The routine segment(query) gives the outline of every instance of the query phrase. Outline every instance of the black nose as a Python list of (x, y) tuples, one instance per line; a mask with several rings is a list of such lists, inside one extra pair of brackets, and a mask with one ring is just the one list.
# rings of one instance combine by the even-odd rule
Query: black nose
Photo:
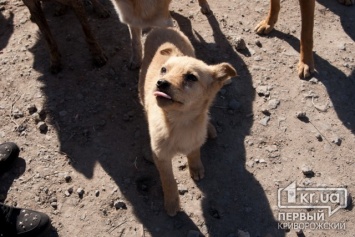
[(162, 89), (166, 89), (170, 86), (170, 82), (167, 81), (163, 79), (159, 79), (161, 80), (158, 80), (156, 84), (157, 88)]

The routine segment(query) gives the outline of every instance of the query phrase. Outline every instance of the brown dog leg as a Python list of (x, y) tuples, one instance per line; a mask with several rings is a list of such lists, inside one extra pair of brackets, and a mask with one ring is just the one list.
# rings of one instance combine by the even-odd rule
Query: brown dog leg
[(313, 51), (312, 52), (313, 46), (313, 36), (314, 18), (315, 0), (299, 0), (301, 10), (302, 24), (301, 36), (300, 51), (300, 60), (298, 66), (298, 74), (300, 78), (305, 78), (310, 77), (312, 72), (314, 72), (314, 68)]
[(89, 25), (86, 15), (84, 6), (82, 2), (82, 0), (74, 0), (72, 1), (71, 2), (71, 6), (74, 12), (81, 24), (83, 30), (86, 37), (86, 41), (91, 52), (93, 56), (94, 63), (96, 66), (100, 67), (106, 64), (107, 60), (107, 58), (99, 45), (96, 40)]
[(212, 13), (212, 12), (207, 1), (208, 0), (199, 0), (199, 5), (201, 9), (201, 12), (206, 15)]
[(202, 179), (203, 177), (204, 179), (204, 167), (201, 161), (200, 156), (200, 149), (198, 149), (194, 151), (187, 155), (188, 163), (189, 167), (190, 175), (193, 179), (197, 181)]
[(50, 54), (50, 69), (52, 73), (57, 73), (61, 70), (60, 55), (56, 41), (54, 39), (44, 15), (41, 5), (42, 4), (38, 1), (30, 0), (23, 0), (24, 3), (28, 8), (30, 12), (31, 16), (31, 20), (38, 25), (39, 29), (44, 37), (48, 48), (49, 48)]
[(129, 28), (131, 39), (131, 46), (132, 50), (130, 62), (129, 67), (131, 70), (139, 68), (141, 66), (142, 58), (142, 41), (141, 43), (142, 36), (142, 32), (140, 28), (131, 26), (129, 24)]
[(266, 19), (262, 21), (256, 26), (255, 31), (259, 34), (266, 34), (270, 33), (276, 23), (278, 19), (278, 15), (280, 10), (280, 0), (270, 0), (270, 7), (268, 15)]
[(169, 216), (175, 216), (180, 209), (180, 205), (177, 186), (176, 182), (174, 178), (172, 167), (172, 162), (171, 158), (165, 159), (167, 160), (162, 159), (158, 159), (154, 154), (153, 157), (156, 166), (159, 172), (163, 190), (164, 196), (164, 206), (166, 211)]

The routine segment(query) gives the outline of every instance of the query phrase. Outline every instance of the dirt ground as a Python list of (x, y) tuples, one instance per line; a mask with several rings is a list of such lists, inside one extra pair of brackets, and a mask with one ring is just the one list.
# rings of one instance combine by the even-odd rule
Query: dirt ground
[[(29, 208), (47, 213), (52, 220), (52, 236), (138, 236), (171, 237), (198, 236), (197, 230), (205, 236), (217, 237), (326, 236), (355, 237), (355, 216), (351, 202), (355, 193), (355, 7), (346, 7), (333, 0), (320, 0), (316, 1), (314, 38), (315, 76), (310, 80), (300, 80), (297, 75), (297, 64), (299, 56), (300, 14), (298, 1), (283, 1), (278, 24), (269, 36), (261, 37), (254, 33), (253, 27), (267, 15), (268, 1), (223, 1), (209, 0), (213, 15), (207, 16), (201, 14), (196, 0), (173, 1), (171, 8), (176, 24), (192, 41), (198, 57), (208, 63), (230, 62), (240, 75), (220, 91), (211, 110), (212, 121), (217, 126), (218, 138), (206, 142), (202, 150), (202, 159), (207, 174), (203, 181), (195, 182), (190, 178), (184, 157), (174, 159), (174, 171), (179, 187), (182, 210), (175, 218), (168, 217), (163, 209), (163, 199), (160, 181), (155, 166), (144, 158), (144, 148), (148, 144), (147, 129), (142, 109), (137, 96), (138, 71), (131, 71), (127, 69), (130, 53), (128, 28), (120, 23), (110, 1), (101, 1), (111, 12), (111, 17), (106, 19), (97, 18), (89, 5), (87, 11), (94, 33), (108, 56), (108, 64), (99, 69), (94, 67), (78, 21), (70, 10), (61, 17), (55, 17), (54, 5), (46, 3), (44, 8), (49, 24), (61, 50), (63, 70), (55, 76), (49, 72), (49, 56), (37, 26), (30, 21), (29, 11), (20, 0), (0, 0), (0, 142), (13, 141), (21, 147), (20, 157), (11, 170), (0, 176), (0, 200), (10, 205)], [(294, 182), (298, 187), (315, 188), (337, 188), (348, 191), (347, 207), (340, 209), (330, 216), (326, 208), (279, 208), (278, 203), (278, 188), (283, 196), (288, 186)], [(283, 229), (278, 225), (284, 222), (310, 225), (301, 234), (295, 224)], [(247, 49), (237, 51), (235, 46), (239, 37), (246, 42)], [(305, 112), (308, 119), (299, 119), (295, 114)], [(294, 217), (282, 220), (287, 213), (291, 213)], [(317, 220), (309, 220), (317, 215), (325, 217)], [(304, 220), (296, 215), (308, 216), (308, 220)]]

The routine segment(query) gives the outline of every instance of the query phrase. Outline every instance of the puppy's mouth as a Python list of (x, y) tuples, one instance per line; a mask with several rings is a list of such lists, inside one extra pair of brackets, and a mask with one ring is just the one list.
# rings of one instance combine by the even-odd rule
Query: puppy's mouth
[(155, 90), (153, 94), (157, 99), (159, 104), (163, 105), (163, 104), (165, 105), (167, 103), (177, 103), (181, 104), (183, 103), (174, 99), (173, 98), (173, 97), (166, 92), (164, 92), (160, 90), (156, 90), (156, 92)]

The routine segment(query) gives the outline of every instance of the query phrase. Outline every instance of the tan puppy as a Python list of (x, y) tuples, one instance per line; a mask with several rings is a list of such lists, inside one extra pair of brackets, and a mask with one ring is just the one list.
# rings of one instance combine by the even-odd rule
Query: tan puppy
[(213, 125), (209, 123), (209, 108), (215, 96), (225, 81), (237, 75), (235, 70), (228, 62), (210, 66), (195, 58), (194, 49), (185, 35), (179, 31), (171, 28), (162, 28), (154, 30), (148, 34), (145, 45), (145, 49), (139, 82), (139, 95), (147, 116), (153, 159), (159, 171), (164, 194), (164, 205), (167, 212), (170, 216), (174, 216), (180, 208), (177, 185), (174, 178), (172, 167), (172, 158), (179, 153), (187, 156), (190, 174), (193, 179), (198, 180), (204, 178), (204, 168), (200, 158), (200, 148), (205, 141), (209, 130), (211, 136), (216, 136)]
[[(129, 67), (131, 69), (139, 68), (141, 64), (142, 58), (142, 45), (141, 41), (142, 35), (141, 29), (149, 27), (166, 27), (173, 26), (173, 22), (170, 15), (169, 6), (172, 0), (110, 0), (112, 1), (119, 16), (121, 22), (127, 24), (129, 28), (131, 39), (132, 52)], [(201, 11), (205, 14), (210, 13), (210, 9), (207, 0), (199, 0), (199, 4), (201, 7)]]

